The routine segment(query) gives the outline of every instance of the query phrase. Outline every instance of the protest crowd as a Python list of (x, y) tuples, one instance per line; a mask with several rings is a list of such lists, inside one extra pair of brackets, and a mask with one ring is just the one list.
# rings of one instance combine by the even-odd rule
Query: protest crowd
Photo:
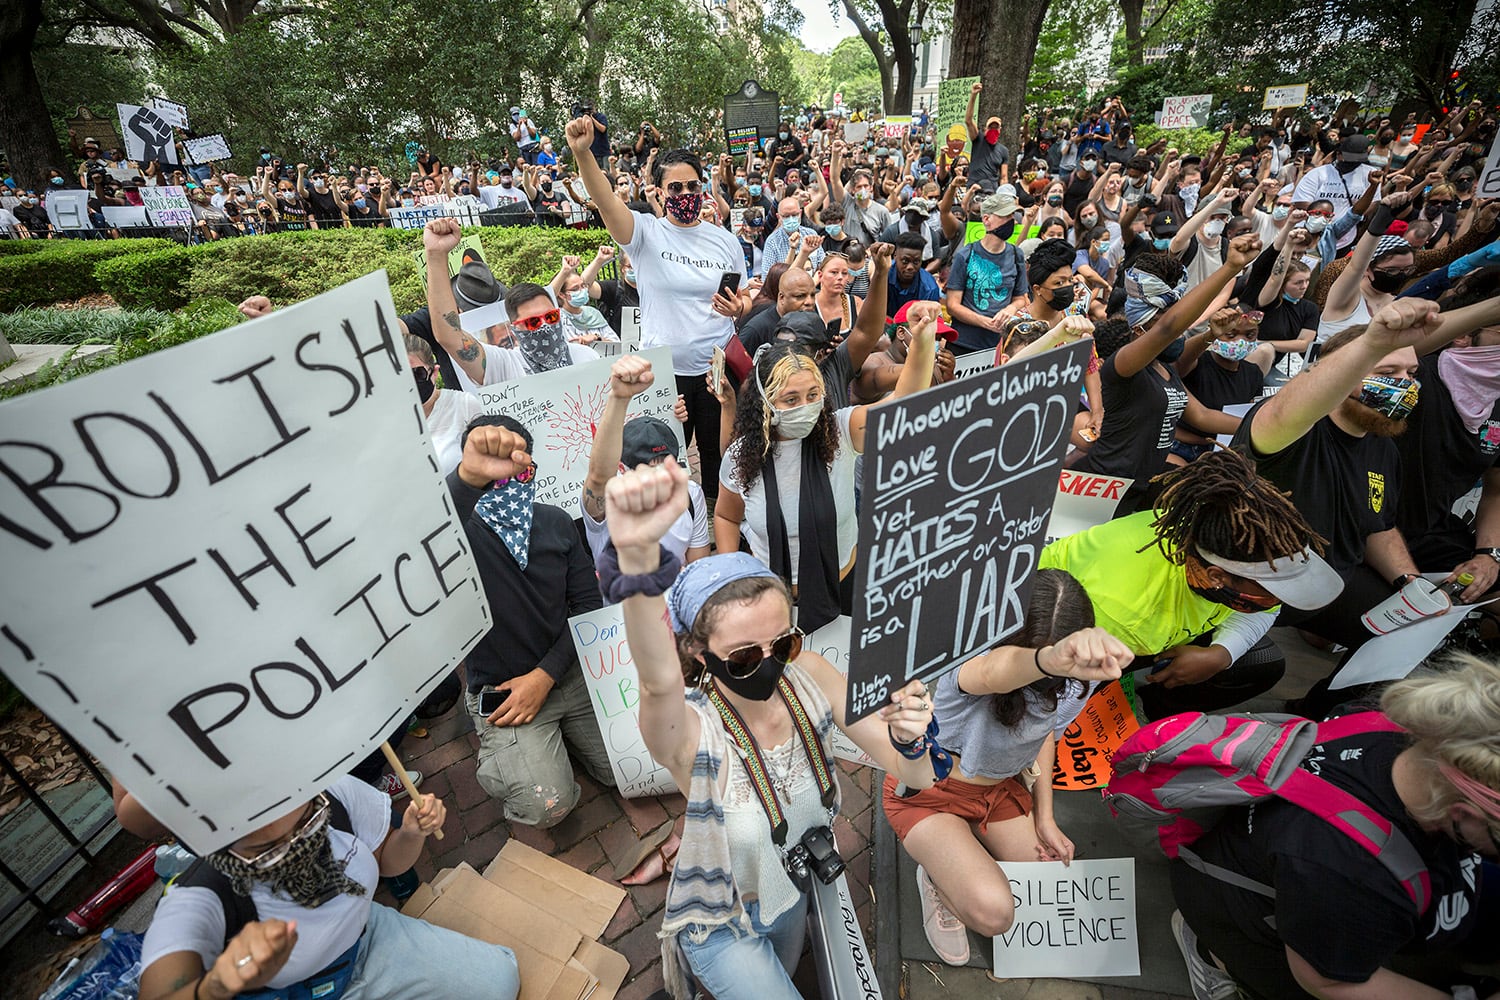
[[(924, 935), (944, 963), (968, 964), (971, 938), (1004, 935), (1016, 917), (1006, 863), (1075, 861), (1075, 847), (1053, 809), (1061, 735), (1100, 690), (1125, 679), (1142, 723), (1191, 718), (1245, 736), (1244, 708), (1283, 680), (1286, 635), (1349, 660), (1380, 634), (1369, 617), (1393, 602), (1425, 615), (1500, 594), (1500, 199), (1478, 196), (1497, 121), (1475, 102), (1435, 122), (1269, 112), (1256, 124), (1231, 124), (1204, 157), (1133, 141), (1134, 110), (1112, 97), (1072, 115), (1052, 109), (1018, 124), (976, 117), (977, 81), (964, 120), (940, 132), (925, 114), (896, 136), (809, 107), (791, 112), (759, 150), (714, 158), (666, 147), (650, 122), (624, 135), (587, 102), (553, 135), (513, 106), (510, 161), (446, 163), (419, 149), (408, 174), (261, 152), (253, 175), (133, 160), (88, 143), (84, 162), (0, 199), (0, 228), (13, 238), (58, 238), (43, 202), (57, 191), (86, 189), (96, 238), (122, 235), (104, 209), (142, 205), (142, 187), (181, 183), (192, 205), (194, 241), (304, 228), (421, 224), (427, 303), (399, 323), (433, 449), (494, 622), (417, 715), (435, 716), (461, 700), (477, 734), (476, 779), (512, 823), (554, 827), (579, 803), (578, 767), (607, 787), (617, 784), (567, 619), (619, 604), (639, 680), (639, 736), (687, 800), (686, 822), (623, 882), (670, 878), (660, 931), (666, 989), (677, 1000), (793, 997), (812, 893), (785, 861), (798, 846), (813, 852), (840, 813), (833, 740), (839, 732), (883, 772), (883, 813), (916, 866)], [(1311, 793), (1247, 798), (1171, 852), (1174, 933), (1197, 997), (1500, 997), (1500, 981), (1472, 976), (1464, 962), (1496, 959), (1500, 901), (1500, 618), (1479, 607), (1459, 626), (1468, 650), (1394, 680), (1346, 686), (1326, 677), (1285, 711), (1320, 724), (1288, 765), (1315, 779)], [(1117, 503), (1092, 525), (1041, 545), (1019, 628), (939, 677), (897, 678), (873, 711), (851, 702), (847, 678), (805, 640), (866, 601), (860, 564), (881, 496), (870, 494), (881, 410), (997, 369), (1042, 365), (1070, 350), (1084, 369), (1065, 418), (1062, 475), (1111, 482)], [(373, 754), (356, 771), (197, 864), (165, 894), (144, 944), (144, 1000), (244, 997), (503, 997), (522, 989), (514, 953), (371, 903), (381, 879), (403, 900), (416, 887), (411, 865), (446, 813)], [(538, 423), (481, 402), (484, 390), (590, 363), (609, 365), (581, 488), (562, 505), (535, 501), (549, 470)], [(597, 231), (597, 255), (565, 258), (550, 285), (510, 280), (462, 253), (463, 226), (481, 218)], [(119, 787), (120, 821), (148, 838), (171, 833)], [(668, 418), (633, 413), (665, 386), (675, 401)], [(253, 319), (292, 305), (255, 295), (240, 306)], [(233, 920), (230, 897), (252, 901), (250, 920)], [(667, 347), (671, 369), (644, 356)]]

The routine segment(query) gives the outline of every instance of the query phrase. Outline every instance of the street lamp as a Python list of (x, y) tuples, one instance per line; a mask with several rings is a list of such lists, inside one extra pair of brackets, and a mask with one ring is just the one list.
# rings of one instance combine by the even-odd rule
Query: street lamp
[(920, 49), (924, 30), (922, 25), (919, 23), (912, 26), (909, 32), (912, 44), (914, 49)]

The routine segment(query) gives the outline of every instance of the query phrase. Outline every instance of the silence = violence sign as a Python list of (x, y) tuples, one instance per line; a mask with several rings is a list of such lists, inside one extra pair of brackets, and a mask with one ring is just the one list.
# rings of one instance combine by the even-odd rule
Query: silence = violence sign
[(379, 744), (490, 627), (490, 616), (464, 534), (437, 468), (383, 271), (303, 303), (183, 346), (0, 404), (0, 668), (29, 698), (85, 745), (155, 815), (199, 854), (221, 848), (330, 784)]
[(852, 722), (888, 704), (890, 694), (914, 678), (930, 679), (996, 644), (1021, 625), (1058, 485), (1057, 471), (1065, 450), (1090, 344), (1086, 340), (875, 407), (869, 413), (862, 490), (867, 506), (858, 543), (853, 634), (849, 672), (848, 715)]

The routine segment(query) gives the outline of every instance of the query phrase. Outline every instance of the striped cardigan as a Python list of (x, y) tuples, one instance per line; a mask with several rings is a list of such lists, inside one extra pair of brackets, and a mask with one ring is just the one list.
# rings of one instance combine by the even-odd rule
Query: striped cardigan
[[(687, 695), (688, 708), (700, 716), (700, 738), (691, 773), (683, 835), (667, 894), (661, 931), (664, 983), (674, 1000), (690, 1000), (688, 964), (678, 945), (678, 933), (686, 931), (694, 942), (702, 942), (717, 928), (731, 926), (738, 937), (751, 931), (731, 869), (729, 844), (719, 787), (722, 770), (731, 754), (738, 758), (739, 750), (729, 736), (718, 713), (701, 690), (691, 689)], [(807, 673), (793, 662), (786, 674), (813, 723), (827, 760), (832, 761), (832, 709), (822, 691)], [(764, 827), (763, 850), (775, 852), (769, 822)], [(836, 782), (835, 810), (840, 806)]]

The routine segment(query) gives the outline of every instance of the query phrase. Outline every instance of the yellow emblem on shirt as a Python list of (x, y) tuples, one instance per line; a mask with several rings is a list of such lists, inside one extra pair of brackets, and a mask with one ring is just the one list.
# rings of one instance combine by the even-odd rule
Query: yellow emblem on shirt
[(1385, 481), (1383, 475), (1375, 472), (1368, 472), (1369, 496), (1370, 509), (1377, 514), (1381, 512), (1385, 495)]

